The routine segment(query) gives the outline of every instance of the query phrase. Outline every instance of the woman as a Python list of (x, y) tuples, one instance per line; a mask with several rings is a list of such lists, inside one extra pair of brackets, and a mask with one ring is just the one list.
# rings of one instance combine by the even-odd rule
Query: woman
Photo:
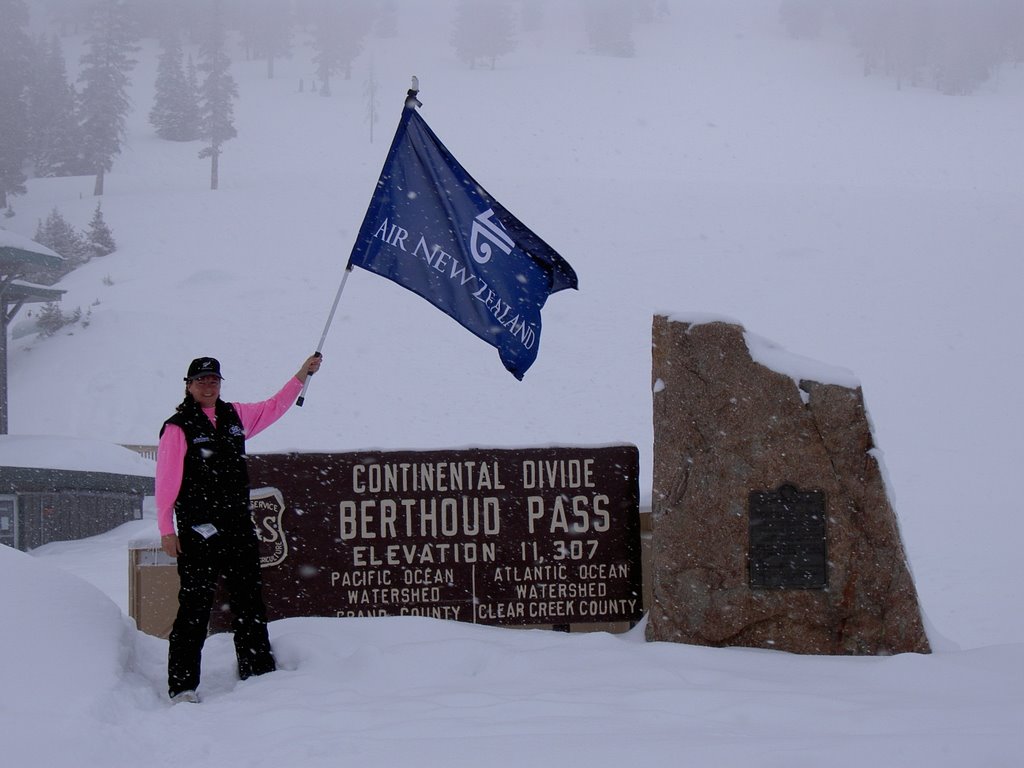
[(244, 457), (246, 438), (253, 437), (281, 417), (296, 400), (308, 375), (318, 371), (322, 360), (318, 352), (304, 362), (294, 377), (273, 397), (260, 403), (225, 403), (220, 397), (222, 377), (218, 360), (208, 357), (194, 359), (187, 370), (185, 398), (161, 429), (157, 458), (155, 492), (162, 549), (176, 559), (180, 583), (178, 613), (169, 639), (168, 692), (173, 702), (198, 702), (202, 649), (206, 638), (215, 588), (221, 575), (229, 594), (238, 669), (241, 679), (270, 672), (276, 668), (268, 636), (262, 596), (258, 542), (250, 516), (248, 476)]

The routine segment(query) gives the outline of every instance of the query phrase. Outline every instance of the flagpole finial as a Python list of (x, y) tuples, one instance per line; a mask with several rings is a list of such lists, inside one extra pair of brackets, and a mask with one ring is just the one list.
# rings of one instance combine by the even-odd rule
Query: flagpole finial
[(417, 108), (423, 105), (418, 99), (417, 96), (419, 92), (419, 84), (417, 76), (413, 75), (412, 78), (411, 88), (407, 92), (407, 96), (405, 104), (405, 108)]

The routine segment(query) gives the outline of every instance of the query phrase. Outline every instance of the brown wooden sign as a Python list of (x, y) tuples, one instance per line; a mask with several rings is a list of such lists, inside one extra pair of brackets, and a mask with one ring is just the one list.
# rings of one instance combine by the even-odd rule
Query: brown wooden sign
[(260, 537), (265, 597), (270, 620), (294, 616), (363, 616), (416, 615), (495, 625), (514, 625), (636, 621), (642, 617), (642, 583), (638, 488), (638, 450), (633, 446), (501, 450), (483, 449), (448, 451), (250, 455), (251, 511)]

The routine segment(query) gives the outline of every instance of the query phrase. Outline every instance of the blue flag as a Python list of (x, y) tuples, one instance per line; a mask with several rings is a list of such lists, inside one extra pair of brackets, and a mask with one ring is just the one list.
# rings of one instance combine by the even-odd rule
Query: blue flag
[(577, 276), (569, 264), (484, 190), (455, 159), (420, 116), (411, 102), (407, 102), (374, 194), (356, 240), (349, 263), (392, 280), (426, 299), (480, 338), (497, 348), (503, 365), (520, 381), (537, 356), (541, 331), (541, 310), (550, 294), (577, 286)]

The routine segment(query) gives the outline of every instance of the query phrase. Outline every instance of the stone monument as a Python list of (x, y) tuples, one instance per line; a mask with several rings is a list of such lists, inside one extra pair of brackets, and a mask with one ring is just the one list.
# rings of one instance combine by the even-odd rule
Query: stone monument
[(652, 602), (647, 629), (648, 639), (716, 646), (746, 646), (812, 654), (886, 654), (930, 651), (897, 522), (880, 469), (860, 387), (851, 373), (791, 356), (730, 322), (681, 320), (656, 315), (653, 325), (654, 483), (652, 509)]

